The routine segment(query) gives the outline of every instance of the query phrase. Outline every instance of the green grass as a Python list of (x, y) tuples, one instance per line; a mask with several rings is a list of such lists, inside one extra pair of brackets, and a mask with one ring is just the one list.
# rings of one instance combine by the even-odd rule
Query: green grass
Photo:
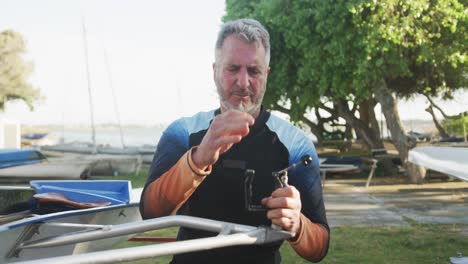
[[(424, 263), (429, 264), (448, 263), (451, 256), (456, 256), (458, 252), (468, 255), (468, 237), (461, 234), (462, 230), (468, 230), (468, 225), (447, 225), (415, 224), (408, 227), (353, 227), (349, 226), (333, 228), (331, 238), (330, 248), (327, 257), (320, 263), (332, 263), (336, 264), (345, 263), (403, 263)], [(287, 242), (281, 248), (283, 264), (309, 263), (296, 254)], [(168, 230), (159, 230), (146, 233), (144, 235), (159, 237), (175, 237), (177, 230), (173, 228)], [(135, 261), (126, 263), (140, 264), (159, 263), (169, 263), (171, 256)], [(152, 244), (140, 242), (122, 242), (115, 247), (118, 248)]]
[(112, 179), (117, 180), (130, 180), (132, 184), (132, 188), (142, 188), (145, 184), (147, 179), (149, 167), (145, 166), (141, 168), (138, 173), (134, 173), (129, 175), (122, 176), (118, 176), (112, 177)]
[[(141, 236), (160, 237), (158, 238), (167, 237), (176, 237), (177, 232), (178, 228), (166, 228), (168, 229), (163, 229), (144, 233), (137, 236)], [(150, 264), (169, 263), (172, 258), (172, 256), (164, 256), (156, 258), (139, 260), (128, 262), (123, 262), (121, 263), (143, 264)], [(130, 242), (126, 241), (120, 243), (113, 247), (116, 249), (119, 248), (133, 247), (137, 246), (152, 245), (156, 243), (142, 242)]]
[[(341, 227), (332, 229), (331, 241), (329, 251), (327, 256), (321, 263), (415, 263), (448, 263), (451, 256), (456, 256), (458, 252), (468, 254), (468, 237), (461, 234), (461, 228), (467, 229), (468, 225), (461, 226), (449, 225), (416, 224), (409, 227)], [(308, 263), (297, 256), (294, 251), (288, 245), (284, 245), (281, 250), (284, 259), (283, 263)]]
[[(413, 221), (408, 221), (412, 226), (404, 227), (356, 227), (348, 226), (333, 228), (331, 234), (331, 240), (328, 255), (321, 263), (337, 264), (344, 263), (397, 263), (401, 264), (410, 263), (449, 263), (449, 257), (456, 256), (458, 252), (468, 255), (468, 224), (460, 225), (420, 224)], [(284, 243), (281, 249), (283, 264), (309, 263), (296, 254), (288, 243)], [(139, 174), (130, 176), (122, 179), (130, 179), (134, 188), (141, 187), (145, 184), (148, 170), (143, 168)], [(148, 232), (142, 235), (160, 237), (175, 237), (177, 232), (176, 228)], [(163, 256), (165, 257), (128, 262), (134, 264), (169, 263), (171, 256)], [(153, 244), (141, 242), (122, 242), (114, 248), (119, 248)]]

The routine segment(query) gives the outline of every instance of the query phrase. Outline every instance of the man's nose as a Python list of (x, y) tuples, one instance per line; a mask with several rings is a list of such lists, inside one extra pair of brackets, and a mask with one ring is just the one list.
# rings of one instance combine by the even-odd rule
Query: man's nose
[(250, 78), (248, 73), (247, 69), (241, 69), (238, 74), (237, 79), (237, 86), (238, 84), (239, 88), (243, 88), (245, 89), (249, 87)]

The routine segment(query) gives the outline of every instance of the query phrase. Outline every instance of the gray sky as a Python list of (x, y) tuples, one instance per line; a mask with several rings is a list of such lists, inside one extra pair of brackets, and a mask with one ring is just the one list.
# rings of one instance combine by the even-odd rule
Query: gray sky
[[(0, 117), (17, 120), (24, 124), (89, 124), (90, 116), (83, 43), (82, 20), (86, 28), (92, 92), (95, 121), (99, 123), (117, 122), (110, 82), (114, 88), (122, 121), (126, 124), (146, 124), (167, 123), (181, 116), (191, 115), (201, 110), (209, 110), (219, 105), (212, 77), (212, 68), (214, 44), (224, 11), (224, 0), (203, 0), (199, 1), (181, 0), (162, 1), (156, 0), (2, 0), (0, 11), (0, 31), (12, 29), (22, 34), (27, 42), (27, 59), (34, 63), (36, 69), (30, 81), (40, 89), (45, 99), (37, 104), (34, 112), (30, 112), (24, 103), (9, 103), (4, 113)], [(400, 102), (400, 112), (402, 119), (429, 119), (430, 117), (424, 110), (426, 103), (422, 97), (408, 103)], [(465, 93), (457, 95), (457, 101), (442, 105), (451, 113), (468, 110), (468, 98)]]

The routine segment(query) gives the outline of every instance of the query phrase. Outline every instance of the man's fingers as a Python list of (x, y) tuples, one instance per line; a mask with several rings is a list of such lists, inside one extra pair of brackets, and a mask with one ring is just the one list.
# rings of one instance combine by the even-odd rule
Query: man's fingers
[(271, 196), (262, 200), (262, 204), (267, 207), (272, 209), (277, 208), (287, 208), (296, 209), (301, 208), (300, 195), (299, 191), (293, 186), (288, 186), (283, 188), (279, 188), (274, 191)]
[(271, 220), (272, 224), (274, 224), (280, 227), (284, 230), (290, 231), (295, 233), (298, 231), (300, 224), (300, 220), (299, 211), (290, 209), (272, 209), (274, 210), (269, 210), (267, 213), (267, 218)]
[(293, 230), (294, 227), (298, 225), (299, 225), (299, 221), (294, 221), (294, 219), (292, 218), (273, 218), (272, 220), (271, 218), (272, 224), (274, 224), (281, 227), (284, 230), (289, 230), (287, 231)]
[(294, 186), (291, 185), (283, 188), (278, 188), (270, 195), (274, 198), (281, 197), (300, 197), (300, 193), (299, 192)]
[(254, 124), (251, 119), (246, 116), (225, 116), (219, 119), (215, 119), (210, 127), (210, 132), (212, 132), (213, 136), (218, 137), (237, 134), (237, 135), (246, 136), (249, 132), (249, 127)]
[(250, 131), (248, 123), (234, 123), (234, 122), (222, 126), (219, 130), (214, 133), (218, 136), (224, 136), (235, 135), (246, 136), (249, 132)]
[(301, 204), (300, 195), (297, 189), (293, 186), (288, 186), (283, 188), (279, 188), (274, 191), (271, 196), (266, 198), (262, 199), (262, 204), (268, 208), (267, 214), (267, 218), (271, 220), (274, 225), (280, 226), (284, 230), (286, 230), (295, 233), (299, 230), (300, 226), (300, 218)]
[(241, 141), (250, 131), (249, 127), (254, 124), (254, 119), (250, 114), (235, 110), (229, 110), (220, 114), (215, 117), (197, 150), (192, 158), (196, 166), (203, 168), (215, 163), (218, 159), (220, 154), (222, 154), (229, 150), (233, 145)]
[(268, 208), (273, 209), (278, 208), (301, 209), (301, 205), (300, 200), (292, 198), (286, 197), (282, 197), (276, 198), (273, 197), (269, 198), (265, 198), (265, 200), (262, 200), (262, 204)]
[(267, 218), (270, 219), (288, 218), (292, 218), (294, 215), (294, 214), (293, 210), (289, 209), (280, 208), (278, 209), (269, 210), (267, 213)]
[(250, 126), (254, 124), (255, 120), (252, 115), (249, 114), (238, 110), (229, 110), (220, 115), (217, 117), (228, 119), (226, 120), (235, 121), (243, 121), (247, 122)]
[(231, 136), (227, 136), (221, 137), (215, 140), (214, 144), (215, 148), (221, 148), (226, 145), (231, 145), (239, 142), (242, 140), (242, 136), (238, 135), (229, 135)]

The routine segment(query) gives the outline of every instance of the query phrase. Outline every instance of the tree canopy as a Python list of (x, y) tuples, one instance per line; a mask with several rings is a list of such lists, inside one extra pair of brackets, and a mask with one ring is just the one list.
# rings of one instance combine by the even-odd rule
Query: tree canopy
[(342, 0), (334, 1), (301, 0), (293, 1), (278, 0), (268, 1), (228, 1), (225, 20), (242, 17), (253, 17), (261, 21), (270, 31), (272, 42), (272, 70), (269, 80), (269, 91), (265, 99), (270, 104), (289, 99), (293, 111), (292, 118), (297, 119), (311, 106), (317, 105), (323, 97), (342, 98), (352, 101), (360, 101), (371, 97), (377, 82), (384, 80), (391, 91), (401, 96), (410, 96), (416, 93), (437, 95), (443, 93), (450, 97), (450, 90), (466, 87), (466, 36), (467, 17), (464, 5), (456, 0), (428, 1), (424, 0), (410, 1), (389, 0), (385, 1)]
[(0, 32), (0, 111), (4, 111), (5, 103), (8, 101), (17, 99), (22, 100), (27, 104), (29, 108), (33, 109), (33, 102), (40, 97), (39, 91), (28, 82), (28, 78), (34, 68), (31, 63), (25, 61), (22, 56), (25, 51), (25, 43), (22, 36), (18, 33), (10, 30)]

